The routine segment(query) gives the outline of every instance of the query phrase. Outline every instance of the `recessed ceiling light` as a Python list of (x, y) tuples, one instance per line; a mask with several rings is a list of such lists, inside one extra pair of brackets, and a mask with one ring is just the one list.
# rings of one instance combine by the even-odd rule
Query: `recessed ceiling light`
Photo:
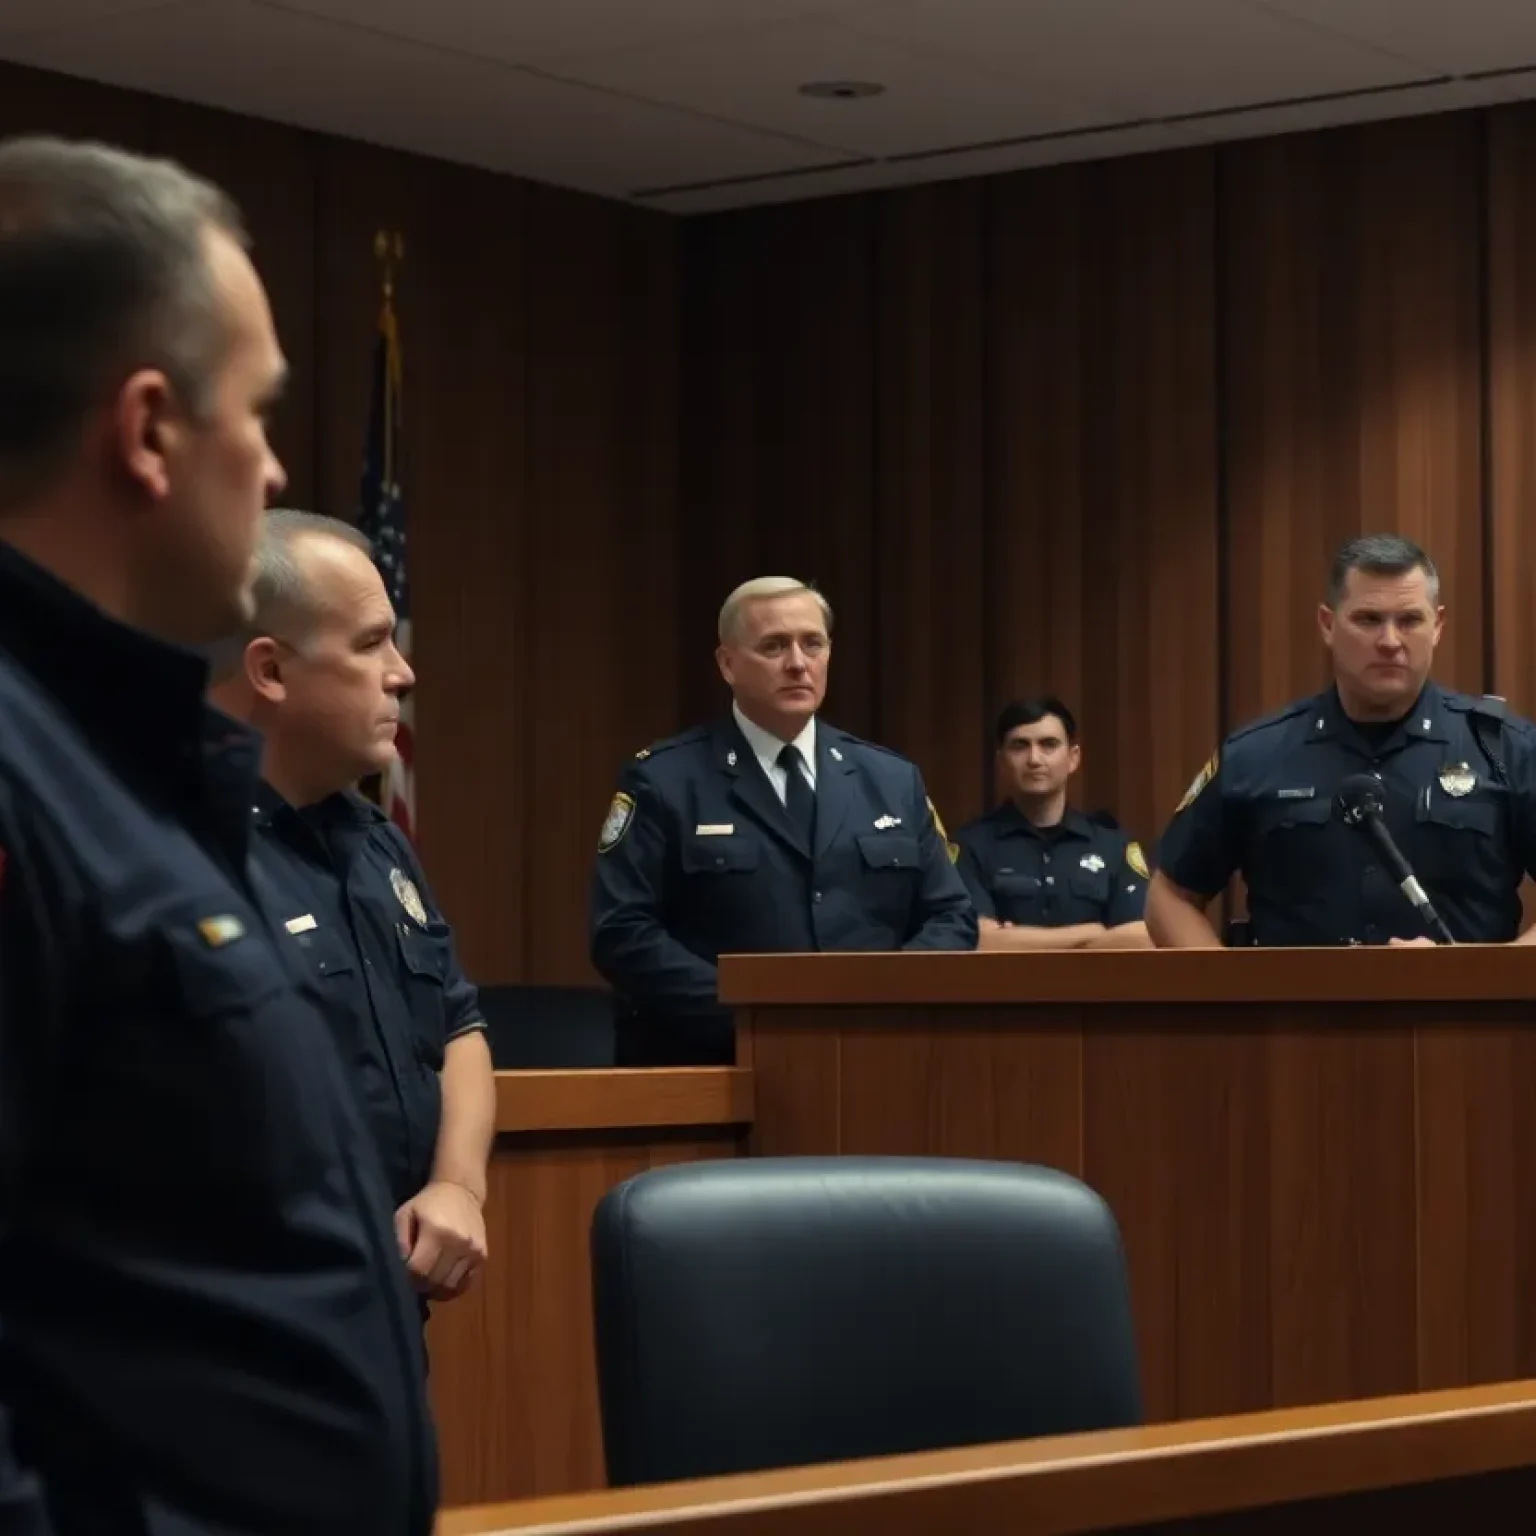
[(822, 81), (803, 84), (798, 88), (800, 94), (813, 98), (847, 100), (867, 98), (881, 94), (886, 90), (882, 84), (862, 81)]

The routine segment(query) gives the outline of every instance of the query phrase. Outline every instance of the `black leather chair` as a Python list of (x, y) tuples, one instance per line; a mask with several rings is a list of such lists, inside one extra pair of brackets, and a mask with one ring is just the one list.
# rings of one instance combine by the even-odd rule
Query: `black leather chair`
[(1139, 1388), (1127, 1283), (1117, 1226), (1104, 1202), (1080, 1181), (1044, 1167), (957, 1159), (844, 1157), (739, 1160), (676, 1165), (641, 1173), (610, 1190), (596, 1208), (591, 1233), (598, 1377), (608, 1479), (618, 1486), (1123, 1426), (1139, 1421)]

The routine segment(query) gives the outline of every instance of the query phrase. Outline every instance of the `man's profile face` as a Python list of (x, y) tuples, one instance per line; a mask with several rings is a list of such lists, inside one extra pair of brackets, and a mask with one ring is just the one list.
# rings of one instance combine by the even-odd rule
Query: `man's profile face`
[(281, 740), (287, 759), (310, 766), (314, 780), (333, 792), (387, 767), (395, 756), (401, 697), (414, 683), (413, 672), (395, 644), (395, 615), (377, 568), (364, 551), (323, 535), (300, 535), (292, 550), (301, 567), (311, 610), (302, 635), (281, 636), (273, 659), (278, 688), (259, 688), (273, 706), (264, 727), (270, 738)]
[(1408, 711), (1424, 686), (1443, 627), (1443, 607), (1431, 601), (1427, 575), (1421, 567), (1403, 575), (1380, 575), (1356, 569), (1349, 572), (1337, 606), (1320, 606), (1319, 623), (1325, 644), (1330, 648), (1336, 681), (1345, 704), (1388, 719)]
[(795, 734), (820, 707), (826, 692), (831, 644), (820, 601), (809, 591), (747, 601), (738, 617), (736, 633), (717, 649), (717, 663), (743, 713), (766, 728), (778, 726)]

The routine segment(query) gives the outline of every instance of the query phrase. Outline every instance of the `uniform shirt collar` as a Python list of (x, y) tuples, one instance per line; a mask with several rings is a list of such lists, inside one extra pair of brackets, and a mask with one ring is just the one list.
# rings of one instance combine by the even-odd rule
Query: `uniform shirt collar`
[(1057, 833), (1089, 839), (1093, 836), (1093, 826), (1081, 811), (1069, 806), (1060, 822), (1051, 827), (1042, 828), (1029, 821), (1011, 800), (1006, 800), (993, 813), (1002, 835), (1019, 834), (1042, 837)]
[[(771, 770), (779, 768), (778, 757), (786, 744), (748, 719), (734, 701), (732, 711), (737, 727), (764, 771), (772, 777)], [(813, 785), (816, 779), (816, 718), (812, 716), (791, 743), (799, 749)]]
[(171, 781), (201, 774), (205, 758), (212, 753), (240, 776), (253, 771), (260, 738), (204, 701), (209, 668), (205, 657), (113, 619), (94, 604), (13, 547), (0, 540), (0, 646), (77, 720), (102, 754)]
[[(1432, 680), (1426, 680), (1420, 694), (1398, 722), (1402, 740), (1445, 741), (1449, 739), (1444, 695)], [(1331, 686), (1314, 700), (1306, 739), (1313, 741), (1331, 741), (1343, 734), (1357, 735), (1356, 724), (1345, 714), (1336, 687)]]

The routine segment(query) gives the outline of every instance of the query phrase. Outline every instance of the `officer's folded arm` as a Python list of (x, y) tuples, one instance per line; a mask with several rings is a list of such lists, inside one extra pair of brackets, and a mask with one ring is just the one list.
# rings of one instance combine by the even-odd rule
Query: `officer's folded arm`
[(1204, 895), (1178, 884), (1160, 868), (1154, 871), (1148, 887), (1146, 905), (1146, 925), (1154, 944), (1161, 948), (1222, 948), (1221, 938), (1205, 912), (1214, 895)]
[(1093, 922), (1051, 927), (1006, 923), (992, 917), (980, 916), (978, 920), (979, 932), (978, 948), (988, 951), (1025, 952), (1099, 947), (1112, 931), (1102, 923)]

